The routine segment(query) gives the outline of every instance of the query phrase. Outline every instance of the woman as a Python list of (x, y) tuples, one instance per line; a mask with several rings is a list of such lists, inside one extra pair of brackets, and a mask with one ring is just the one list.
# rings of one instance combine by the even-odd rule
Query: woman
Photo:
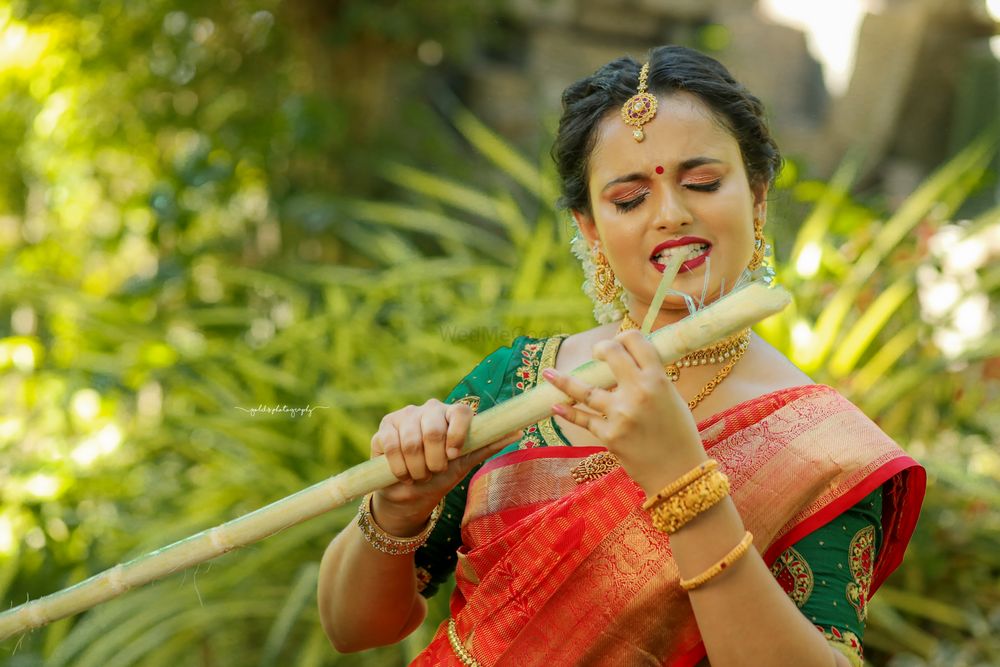
[[(400, 641), (425, 619), (427, 598), (454, 569), (456, 580), (450, 615), (414, 665), (696, 665), (860, 665), (867, 600), (901, 560), (922, 502), (925, 472), (855, 407), (830, 388), (816, 385), (775, 349), (748, 331), (665, 369), (639, 331), (670, 255), (686, 258), (672, 288), (688, 297), (668, 297), (655, 317), (655, 329), (687, 316), (690, 302), (711, 302), (747, 276), (760, 274), (768, 191), (781, 163), (759, 103), (715, 60), (687, 48), (655, 48), (645, 66), (624, 57), (568, 88), (554, 154), (562, 181), (564, 202), (580, 230), (578, 241), (601, 326), (582, 333), (545, 339), (519, 338), (482, 361), (447, 398), (387, 414), (372, 441), (372, 456), (385, 455), (400, 482), (367, 498), (358, 521), (333, 539), (322, 564), (318, 598), (324, 626), (335, 647), (347, 652)], [(458, 457), (472, 415), (546, 380), (574, 398), (573, 406), (556, 405), (554, 416), (469, 455)], [(590, 387), (567, 373), (593, 356), (610, 364), (618, 384), (613, 392)]]

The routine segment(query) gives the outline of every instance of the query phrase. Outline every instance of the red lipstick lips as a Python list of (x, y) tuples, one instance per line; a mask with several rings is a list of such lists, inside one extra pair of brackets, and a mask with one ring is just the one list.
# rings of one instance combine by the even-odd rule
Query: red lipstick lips
[(707, 246), (704, 252), (698, 256), (684, 262), (681, 266), (681, 270), (686, 270), (690, 271), (702, 265), (711, 252), (711, 243), (705, 239), (698, 237), (687, 236), (666, 241), (656, 246), (650, 254), (650, 261), (658, 272), (663, 272), (665, 265), (654, 260), (664, 249), (697, 244)]

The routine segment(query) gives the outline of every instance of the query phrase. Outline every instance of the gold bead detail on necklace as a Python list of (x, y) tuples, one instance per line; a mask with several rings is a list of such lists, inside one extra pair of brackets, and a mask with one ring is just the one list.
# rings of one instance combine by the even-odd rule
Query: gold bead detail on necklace
[[(749, 346), (750, 340), (750, 328), (711, 346), (697, 350), (683, 357), (676, 362), (665, 366), (666, 375), (675, 382), (680, 378), (680, 368), (686, 368), (708, 364), (727, 362), (717, 374), (688, 404), (689, 409), (693, 409), (697, 405), (715, 389), (728, 374), (745, 353)], [(619, 333), (628, 330), (641, 328), (638, 323), (626, 312), (619, 327)]]

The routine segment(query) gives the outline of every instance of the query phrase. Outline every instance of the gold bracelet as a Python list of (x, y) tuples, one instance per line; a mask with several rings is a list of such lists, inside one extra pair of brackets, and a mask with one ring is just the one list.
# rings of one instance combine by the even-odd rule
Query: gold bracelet
[(372, 547), (381, 552), (391, 555), (405, 555), (413, 552), (426, 542), (442, 511), (444, 503), (444, 497), (433, 510), (426, 526), (418, 535), (410, 537), (397, 537), (386, 532), (376, 523), (372, 515), (372, 504), (374, 493), (369, 493), (363, 500), (359, 508), (359, 514), (357, 522), (365, 539)]
[(647, 510), (660, 503), (712, 470), (716, 469), (719, 464), (717, 460), (713, 459), (709, 459), (704, 462), (665, 487), (652, 498), (648, 499), (643, 505), (643, 509)]
[(691, 483), (650, 510), (650, 514), (653, 526), (662, 532), (672, 534), (702, 513), (718, 503), (730, 493), (730, 483), (728, 477), (719, 470), (712, 470)]
[(753, 535), (748, 530), (739, 544), (731, 551), (719, 561), (710, 568), (701, 574), (693, 578), (686, 580), (681, 579), (680, 584), (683, 589), (687, 591), (693, 590), (701, 586), (722, 572), (737, 561), (747, 553), (752, 543)]

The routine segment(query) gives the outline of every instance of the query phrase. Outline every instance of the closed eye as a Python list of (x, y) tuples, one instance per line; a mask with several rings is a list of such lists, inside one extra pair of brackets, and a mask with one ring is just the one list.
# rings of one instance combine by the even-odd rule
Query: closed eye
[(687, 184), (683, 186), (690, 190), (701, 192), (713, 192), (718, 190), (721, 186), (721, 178), (712, 182), (706, 183), (695, 183)]
[(648, 195), (648, 191), (635, 197), (626, 200), (614, 201), (616, 208), (619, 213), (625, 213), (634, 209), (644, 201)]

